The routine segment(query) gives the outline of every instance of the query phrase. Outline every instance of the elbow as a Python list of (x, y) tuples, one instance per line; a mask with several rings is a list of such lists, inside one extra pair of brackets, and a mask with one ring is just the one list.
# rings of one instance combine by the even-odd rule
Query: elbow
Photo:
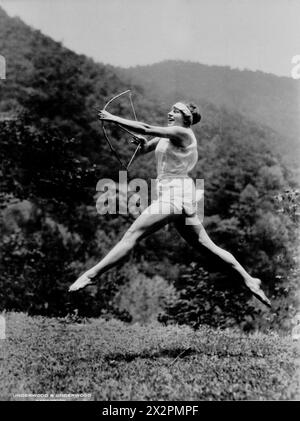
[(151, 127), (150, 125), (144, 124), (143, 127), (143, 133), (141, 134), (147, 135), (151, 135)]
[(144, 129), (144, 133), (142, 134), (155, 136), (158, 135), (157, 130), (157, 128), (156, 127), (145, 124)]

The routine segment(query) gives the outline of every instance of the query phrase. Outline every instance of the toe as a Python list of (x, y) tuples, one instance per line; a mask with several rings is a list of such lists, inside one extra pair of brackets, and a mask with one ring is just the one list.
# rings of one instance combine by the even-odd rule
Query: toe
[(85, 275), (83, 275), (75, 281), (69, 288), (69, 292), (72, 292), (77, 291), (87, 286), (92, 283), (91, 279)]
[(247, 286), (254, 296), (260, 301), (267, 306), (271, 308), (271, 303), (269, 299), (267, 298), (265, 294), (261, 288), (261, 280), (258, 278), (252, 278), (248, 283), (247, 281)]

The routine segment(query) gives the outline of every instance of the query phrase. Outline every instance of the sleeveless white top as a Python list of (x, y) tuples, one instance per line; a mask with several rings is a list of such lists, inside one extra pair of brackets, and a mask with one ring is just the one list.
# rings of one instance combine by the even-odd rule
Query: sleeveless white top
[(188, 174), (195, 166), (198, 160), (197, 143), (196, 136), (192, 132), (192, 140), (191, 144), (185, 147), (179, 147), (175, 145), (167, 138), (161, 138), (156, 147), (155, 152), (157, 163), (156, 198), (143, 212), (148, 214), (173, 213), (184, 213), (191, 216), (197, 213), (198, 194), (193, 179)]
[(183, 147), (179, 147), (175, 145), (169, 139), (165, 138), (161, 138), (157, 145), (155, 150), (155, 154), (157, 162), (157, 179), (160, 180), (167, 178), (183, 178), (188, 177), (188, 173), (194, 168), (198, 160), (197, 143), (196, 137), (193, 134), (193, 139), (190, 145)]

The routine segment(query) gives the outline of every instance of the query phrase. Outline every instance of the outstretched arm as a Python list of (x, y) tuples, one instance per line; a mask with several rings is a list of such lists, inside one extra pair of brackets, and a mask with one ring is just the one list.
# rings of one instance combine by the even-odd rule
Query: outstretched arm
[(150, 125), (142, 122), (125, 119), (103, 110), (99, 112), (99, 119), (117, 124), (138, 134), (145, 135), (150, 135), (158, 137), (168, 138), (177, 146), (187, 146), (190, 142), (190, 137), (188, 133), (187, 129), (179, 126), (166, 127), (156, 126)]

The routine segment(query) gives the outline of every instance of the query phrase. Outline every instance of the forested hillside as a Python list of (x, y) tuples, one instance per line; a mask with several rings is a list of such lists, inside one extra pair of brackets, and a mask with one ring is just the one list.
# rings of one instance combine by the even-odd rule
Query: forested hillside
[(192, 99), (201, 104), (211, 103), (218, 107), (223, 107), (234, 112), (238, 112), (247, 118), (255, 122), (269, 127), (279, 134), (270, 139), (270, 147), (275, 146), (275, 151), (285, 158), (286, 163), (299, 168), (300, 150), (299, 136), (300, 128), (299, 114), (300, 110), (299, 98), (300, 94), (300, 82), (291, 78), (277, 76), (259, 71), (238, 70), (225, 67), (204, 65), (199, 63), (175, 61), (167, 61), (156, 64), (125, 69), (120, 69), (120, 74), (132, 81), (140, 83), (146, 90), (148, 96), (159, 98), (162, 101), (173, 102), (179, 98)]
[[(0, 8), (0, 52), (7, 61), (7, 79), (0, 82), (1, 229), (0, 296), (1, 308), (45, 315), (66, 315), (75, 311), (82, 315), (95, 316), (114, 313), (125, 320), (145, 320), (154, 316), (166, 321), (202, 322), (225, 326), (238, 323), (249, 328), (260, 326), (286, 326), (286, 317), (295, 313), (295, 298), (296, 278), (291, 273), (294, 263), (297, 218), (295, 212), (284, 206), (277, 198), (295, 186), (292, 175), (273, 150), (274, 138), (279, 139), (279, 135), (265, 125), (267, 117), (262, 122), (245, 116), (241, 107), (239, 113), (217, 101), (201, 101), (203, 119), (196, 132), (199, 143), (199, 161), (192, 175), (205, 180), (205, 225), (213, 240), (233, 253), (253, 274), (262, 278), (265, 289), (274, 303), (274, 312), (266, 316), (265, 310), (247, 294), (232, 275), (216, 273), (214, 263), (200, 257), (181, 240), (172, 226), (159, 232), (139, 245), (127, 264), (102, 276), (100, 286), (73, 296), (68, 295), (67, 289), (81, 271), (92, 265), (110, 249), (134, 219), (134, 215), (98, 215), (96, 209), (96, 185), (99, 178), (108, 177), (118, 181), (119, 163), (111, 153), (102, 133), (95, 108), (101, 108), (114, 95), (131, 88), (138, 118), (153, 124), (165, 124), (168, 107), (182, 95), (179, 91), (163, 97), (151, 95), (147, 83), (141, 83), (138, 75), (128, 82), (128, 76), (113, 67), (95, 63), (91, 59), (78, 55), (16, 19), (9, 18)], [(136, 160), (129, 172), (129, 179), (137, 176), (148, 180), (155, 177), (154, 157), (144, 156)], [(128, 159), (134, 150), (121, 130), (113, 129), (108, 132), (121, 158)], [(127, 96), (109, 107), (112, 112), (134, 118)], [(168, 85), (168, 77), (161, 73), (161, 93)], [(274, 76), (263, 76), (264, 86), (273, 83)], [(178, 304), (185, 315), (182, 319), (174, 310)], [(279, 120), (281, 111), (273, 108), (274, 118)], [(280, 87), (289, 98), (289, 89)]]

